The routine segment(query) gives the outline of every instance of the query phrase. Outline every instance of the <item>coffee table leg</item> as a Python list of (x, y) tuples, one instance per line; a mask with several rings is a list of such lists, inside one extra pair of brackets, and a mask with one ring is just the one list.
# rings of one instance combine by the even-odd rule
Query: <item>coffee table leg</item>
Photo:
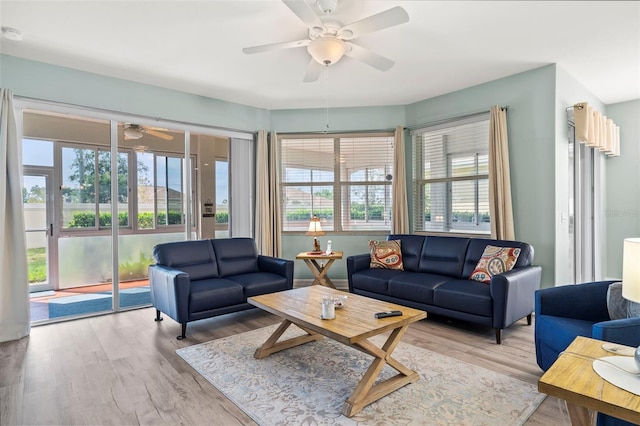
[[(410, 383), (416, 382), (419, 378), (419, 374), (403, 365), (398, 361), (391, 357), (391, 354), (399, 342), (402, 336), (408, 327), (408, 324), (393, 331), (383, 346), (379, 348), (366, 340), (357, 343), (351, 346), (375, 357), (369, 368), (343, 406), (342, 412), (346, 417), (351, 417), (361, 411), (363, 408), (394, 391)], [(387, 364), (397, 370), (399, 374), (379, 383), (374, 386), (375, 381), (385, 364)]]
[(265, 342), (262, 346), (255, 351), (254, 358), (261, 359), (266, 357), (273, 353), (323, 338), (323, 336), (309, 331), (310, 330), (302, 329), (308, 334), (281, 341), (277, 341), (292, 323), (288, 320), (285, 319)]

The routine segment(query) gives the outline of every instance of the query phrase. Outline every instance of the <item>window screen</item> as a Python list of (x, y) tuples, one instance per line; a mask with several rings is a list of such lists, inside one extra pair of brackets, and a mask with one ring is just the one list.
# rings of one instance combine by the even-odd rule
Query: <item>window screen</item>
[(490, 234), (490, 227), (488, 181), (488, 157), (489, 113), (457, 120), (412, 131), (413, 147), (414, 215), (414, 231), (477, 233)]

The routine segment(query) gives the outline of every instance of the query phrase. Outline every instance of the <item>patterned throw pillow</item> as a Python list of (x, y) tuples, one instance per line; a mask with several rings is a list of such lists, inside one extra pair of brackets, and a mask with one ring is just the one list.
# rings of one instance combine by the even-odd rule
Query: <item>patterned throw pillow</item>
[(370, 268), (378, 268), (403, 270), (403, 266), (401, 250), (401, 240), (392, 240), (390, 241), (369, 241), (370, 257)]
[(470, 280), (474, 280), (486, 283), (490, 283), (492, 276), (498, 274), (511, 270), (515, 264), (521, 251), (520, 248), (499, 247), (487, 245), (483, 253), (474, 270), (469, 277)]

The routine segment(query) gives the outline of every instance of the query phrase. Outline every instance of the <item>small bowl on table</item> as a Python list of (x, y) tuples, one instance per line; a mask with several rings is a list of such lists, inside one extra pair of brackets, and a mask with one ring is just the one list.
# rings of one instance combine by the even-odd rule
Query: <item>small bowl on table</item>
[(345, 295), (343, 296), (337, 296), (333, 298), (335, 308), (339, 308), (343, 307), (346, 303), (348, 298), (349, 297)]

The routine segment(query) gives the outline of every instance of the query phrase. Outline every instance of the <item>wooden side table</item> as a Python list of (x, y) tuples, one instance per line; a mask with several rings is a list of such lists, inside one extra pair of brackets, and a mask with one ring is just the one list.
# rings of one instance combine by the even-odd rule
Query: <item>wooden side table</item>
[(593, 360), (601, 357), (613, 355), (601, 349), (604, 341), (578, 336), (539, 380), (538, 385), (539, 391), (566, 401), (572, 425), (591, 425), (596, 411), (640, 425), (640, 396), (636, 395), (617, 387), (600, 377), (592, 368)]
[[(321, 285), (335, 289), (336, 287), (327, 275), (327, 273), (334, 261), (338, 259), (342, 259), (343, 255), (343, 251), (335, 251), (330, 254), (323, 253), (316, 254), (309, 252), (302, 252), (297, 255), (295, 259), (303, 260), (307, 265), (313, 274), (315, 278), (312, 285)], [(321, 264), (317, 261), (326, 261), (326, 264)]]

